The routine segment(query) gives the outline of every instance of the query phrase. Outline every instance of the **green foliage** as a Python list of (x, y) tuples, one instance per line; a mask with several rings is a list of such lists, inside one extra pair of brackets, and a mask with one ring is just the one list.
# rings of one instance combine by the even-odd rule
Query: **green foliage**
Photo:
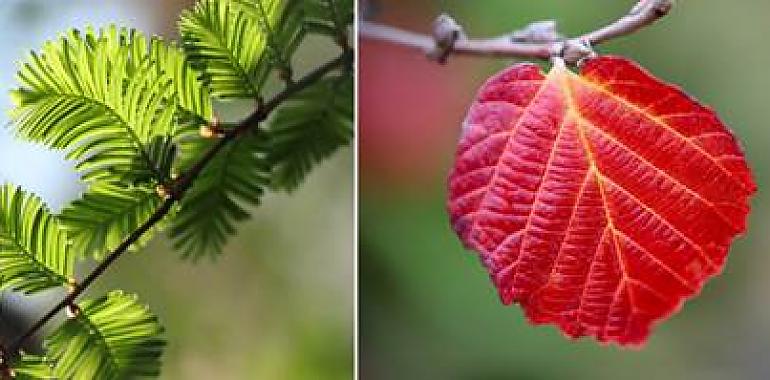
[(29, 194), (15, 186), (7, 184), (0, 187), (0, 287), (31, 293), (66, 284), (73, 271), (73, 256), (70, 252), (65, 235), (57, 218), (51, 214), (40, 198)]
[[(82, 197), (65, 206), (60, 215), (51, 214), (40, 199), (8, 184), (0, 189), (0, 287), (31, 293), (65, 285), (73, 292), (84, 290), (71, 280), (75, 257), (105, 258), (152, 217), (164, 215), (175, 201), (181, 202), (164, 221), (151, 220), (151, 226), (137, 241), (129, 240), (133, 250), (143, 245), (153, 233), (171, 223), (170, 236), (183, 257), (194, 259), (218, 255), (239, 221), (246, 219), (267, 188), (294, 190), (314, 165), (351, 140), (353, 127), (353, 77), (351, 69), (318, 81), (278, 106), (275, 115), (226, 140), (203, 138), (198, 129), (231, 128), (239, 123), (218, 123), (212, 99), (247, 98), (261, 106), (265, 84), (272, 72), (278, 72), (292, 91), (292, 56), (308, 33), (328, 35), (346, 50), (353, 16), (351, 0), (200, 0), (192, 10), (183, 13), (179, 22), (182, 47), (158, 37), (147, 37), (135, 30), (111, 26), (101, 29), (71, 30), (30, 55), (18, 72), (19, 87), (12, 92), (15, 106), (11, 113), (17, 136), (68, 152), (87, 187)], [(63, 323), (46, 341), (46, 357), (22, 355), (12, 366), (18, 378), (118, 379), (158, 375), (164, 344), (158, 319), (132, 297), (116, 291), (96, 300), (82, 302), (79, 314)], [(214, 146), (220, 148), (197, 176), (185, 177)], [(181, 183), (191, 179), (182, 199), (163, 197)]]
[(54, 370), (57, 377), (71, 379), (120, 379), (141, 376), (153, 376), (159, 374), (161, 354), (166, 343), (160, 336), (163, 330), (155, 316), (150, 313), (147, 307), (136, 302), (138, 297), (118, 291), (114, 291), (101, 298), (83, 302), (76, 317), (69, 319), (52, 334), (46, 342), (49, 355), (55, 363)]
[(262, 33), (266, 39), (266, 51), (260, 61), (261, 71), (265, 76), (271, 68), (282, 72), (287, 76), (291, 76), (291, 56), (297, 48), (305, 34), (305, 28), (303, 27), (304, 17), (302, 1), (292, 0), (287, 1), (273, 0), (234, 0), (241, 10), (252, 17), (259, 25)]
[[(236, 3), (228, 0), (203, 0), (198, 2), (193, 10), (184, 12), (179, 24), (184, 46), (190, 59), (204, 74), (203, 79), (215, 96), (222, 98), (255, 98), (259, 96), (270, 71), (270, 58), (264, 54), (268, 47), (269, 37), (265, 31), (273, 31), (281, 18), (282, 5), (280, 1), (257, 1), (264, 17), (257, 18), (250, 12), (244, 11), (243, 2)], [(280, 25), (281, 29), (298, 28), (302, 25)]]
[(348, 144), (353, 136), (353, 83), (352, 76), (340, 76), (323, 80), (308, 88), (278, 110), (268, 129), (270, 151), (267, 159), (273, 164), (272, 177), (272, 187), (289, 190), (296, 189), (314, 164), (328, 157), (340, 147)]
[[(266, 185), (270, 182), (270, 167), (261, 150), (261, 135), (245, 136), (230, 144), (204, 169), (190, 193), (183, 199), (172, 225), (171, 234), (174, 240), (174, 246), (182, 251), (184, 256), (197, 259), (205, 255), (215, 255), (220, 253), (227, 237), (235, 232), (234, 223), (246, 219), (249, 215), (245, 208), (246, 205), (257, 205)], [(210, 143), (199, 140), (201, 151), (206, 150)]]
[[(288, 188), (295, 188), (313, 163), (330, 154), (338, 146), (349, 141), (349, 132), (342, 142), (329, 142), (328, 133), (315, 134), (312, 130), (300, 131), (306, 124), (293, 126), (291, 136), (279, 127), (274, 134), (251, 136), (230, 146), (209, 165), (185, 199), (173, 223), (172, 234), (177, 248), (183, 251), (185, 257), (197, 258), (220, 253), (227, 237), (235, 232), (235, 223), (249, 217), (245, 205), (257, 205), (265, 185), (275, 182)], [(180, 25), (185, 48), (192, 62), (204, 72), (203, 79), (209, 86), (213, 94), (221, 98), (258, 98), (271, 70), (278, 70), (286, 75), (291, 74), (290, 58), (305, 35), (307, 9), (313, 10), (311, 1), (243, 0), (220, 1), (205, 0), (199, 2), (194, 10), (184, 13)], [(211, 144), (195, 142), (182, 144), (183, 156), (199, 157)], [(281, 168), (274, 173), (270, 167), (274, 163), (266, 156), (274, 149), (269, 145), (274, 136), (277, 144), (274, 158), (281, 159)], [(336, 2), (318, 7), (317, 20), (333, 14), (329, 10)], [(303, 112), (318, 112), (322, 107), (312, 108), (308, 102), (300, 101), (308, 107), (296, 110)], [(270, 178), (270, 174), (285, 175), (276, 182)], [(352, 131), (352, 96), (351, 111), (347, 128)], [(316, 137), (326, 138), (318, 143), (309, 140)], [(292, 140), (305, 145), (291, 147)], [(328, 99), (323, 99), (323, 107), (329, 105)], [(311, 152), (301, 152), (308, 147), (315, 150)], [(327, 116), (320, 116), (318, 120), (327, 121)], [(288, 118), (293, 112), (285, 112)], [(352, 5), (348, 12), (352, 15)]]
[(30, 140), (42, 142), (51, 147), (68, 150), (68, 158), (78, 160), (77, 169), (82, 172), (84, 181), (140, 182), (163, 181), (169, 176), (160, 170), (170, 164), (158, 160), (170, 157), (165, 153), (151, 155), (150, 146), (155, 137), (171, 136), (175, 133), (173, 119), (177, 100), (173, 94), (170, 77), (157, 70), (147, 53), (148, 41), (142, 34), (130, 29), (119, 29), (114, 26), (97, 32), (89, 28), (85, 33), (72, 30), (54, 42), (45, 43), (40, 54), (32, 53), (17, 75), (22, 87), (12, 92), (16, 107), (12, 113), (19, 135)]
[[(60, 218), (64, 229), (68, 231), (68, 235), (72, 244), (72, 250), (85, 256), (92, 255), (98, 258), (117, 247), (136, 227), (148, 219), (162, 201), (154, 189), (143, 186), (128, 188), (107, 184), (93, 186), (84, 193), (81, 199), (76, 200), (70, 204), (63, 210)], [(145, 235), (144, 240), (150, 239), (151, 235)]]

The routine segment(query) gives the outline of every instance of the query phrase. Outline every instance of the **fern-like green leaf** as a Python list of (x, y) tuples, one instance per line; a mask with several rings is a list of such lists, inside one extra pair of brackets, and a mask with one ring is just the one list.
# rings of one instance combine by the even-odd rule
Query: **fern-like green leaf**
[(272, 184), (274, 188), (289, 190), (296, 189), (314, 165), (334, 153), (339, 147), (349, 144), (353, 134), (353, 80), (351, 75), (327, 78), (308, 88), (277, 110), (275, 117), (269, 122), (270, 148), (268, 159), (273, 165)]
[(12, 365), (13, 371), (13, 379), (18, 380), (49, 380), (56, 379), (53, 370), (53, 363), (47, 358), (34, 355), (29, 355), (23, 354), (19, 360)]
[(141, 376), (157, 376), (160, 368), (160, 359), (166, 342), (161, 337), (163, 329), (154, 315), (148, 310), (147, 306), (137, 303), (137, 296), (124, 294), (120, 291), (114, 291), (101, 298), (83, 302), (80, 306), (80, 312), (75, 318), (69, 319), (50, 336), (45, 345), (49, 355), (56, 364), (54, 368), (57, 378), (83, 380), (99, 379), (104, 380), (133, 378)]
[[(270, 72), (278, 63), (284, 66), (288, 64), (291, 54), (299, 43), (303, 21), (293, 10), (299, 8), (285, 6), (286, 1), (276, 0), (253, 0), (251, 4), (233, 0), (200, 0), (194, 9), (183, 13), (179, 25), (185, 49), (192, 62), (204, 72), (204, 82), (209, 85), (214, 95), (221, 98), (257, 98)], [(264, 54), (271, 51), (276, 54)]]
[(158, 70), (172, 79), (172, 91), (177, 101), (177, 124), (184, 125), (188, 123), (193, 123), (195, 127), (210, 122), (213, 117), (213, 108), (209, 89), (199, 80), (202, 74), (194, 68), (182, 49), (176, 46), (175, 42), (166, 42), (158, 37), (154, 37), (151, 42), (150, 52), (152, 59)]
[[(63, 227), (67, 232), (72, 244), (73, 250), (84, 255), (93, 255), (98, 258), (117, 247), (127, 236), (148, 219), (162, 202), (155, 190), (146, 186), (140, 186), (129, 188), (106, 184), (101, 184), (90, 187), (81, 198), (73, 202), (63, 210), (60, 217)], [(151, 238), (152, 234), (147, 232), (135, 246), (138, 247)], [(161, 226), (157, 226), (153, 229), (157, 230)]]
[(73, 271), (73, 257), (68, 246), (66, 236), (57, 218), (51, 214), (40, 198), (25, 192), (18, 187), (6, 183), (0, 189), (0, 287), (31, 293), (66, 284)]
[[(172, 223), (171, 235), (176, 248), (182, 250), (184, 257), (195, 259), (208, 255), (220, 254), (227, 237), (235, 232), (235, 223), (249, 217), (246, 206), (258, 204), (264, 188), (269, 182), (269, 166), (264, 157), (261, 136), (244, 136), (225, 147), (210, 163), (203, 171), (189, 192), (185, 195)], [(198, 139), (197, 151), (203, 152), (209, 148), (210, 142)]]
[(232, 0), (238, 5), (237, 9), (242, 10), (256, 20), (267, 40), (266, 52), (261, 59), (260, 66), (264, 76), (272, 68), (281, 71), (287, 76), (291, 76), (291, 58), (305, 36), (306, 29), (303, 24), (305, 20), (303, 4), (303, 0)]
[(12, 94), (16, 106), (12, 113), (19, 135), (30, 140), (42, 142), (51, 147), (68, 150), (68, 158), (78, 160), (77, 169), (82, 172), (85, 181), (126, 181), (135, 183), (165, 181), (169, 175), (161, 170), (170, 164), (156, 161), (160, 157), (171, 157), (167, 154), (152, 155), (150, 144), (158, 137), (173, 136), (177, 100), (171, 83), (173, 76), (158, 70), (149, 53), (147, 39), (135, 30), (111, 27), (96, 32), (90, 28), (84, 33), (74, 29), (55, 41), (46, 43), (40, 53), (33, 53), (17, 74), (21, 86)]

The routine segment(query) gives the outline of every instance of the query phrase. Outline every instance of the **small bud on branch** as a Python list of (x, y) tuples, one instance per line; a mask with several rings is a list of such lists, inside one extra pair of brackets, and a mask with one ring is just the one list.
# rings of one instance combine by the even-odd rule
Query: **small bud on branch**
[(81, 311), (79, 307), (76, 304), (72, 303), (65, 308), (65, 312), (66, 316), (68, 319), (72, 319), (76, 318), (80, 315)]
[(76, 279), (71, 277), (67, 279), (66, 288), (68, 294), (74, 293), (78, 289), (79, 285)]
[(214, 117), (210, 123), (206, 125), (201, 125), (199, 131), (199, 135), (204, 138), (208, 139), (215, 138), (221, 138), (225, 136), (225, 131), (221, 128), (219, 118)]
[(435, 60), (440, 64), (444, 64), (452, 50), (457, 40), (466, 38), (462, 29), (462, 28), (453, 18), (446, 14), (442, 14), (433, 22), (433, 38), (436, 43), (435, 48), (427, 53), (429, 57)]
[(163, 199), (170, 199), (171, 197), (171, 192), (167, 186), (160, 184), (156, 186), (155, 190), (159, 197)]

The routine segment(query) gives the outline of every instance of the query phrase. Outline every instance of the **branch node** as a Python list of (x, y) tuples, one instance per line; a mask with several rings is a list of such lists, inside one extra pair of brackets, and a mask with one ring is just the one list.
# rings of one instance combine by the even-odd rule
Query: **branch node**
[(74, 302), (73, 295), (80, 291), (80, 286), (78, 282), (75, 278), (71, 277), (67, 279), (66, 287), (67, 289), (68, 299), (67, 297), (68, 302), (65, 311), (67, 318), (72, 319), (76, 317), (80, 314), (80, 309)]
[(460, 39), (465, 39), (465, 35), (461, 26), (450, 16), (446, 14), (440, 14), (433, 23), (433, 36), (435, 43), (435, 47), (427, 53), (429, 58), (436, 61), (440, 64), (445, 64), (449, 55), (453, 50), (455, 42)]
[(80, 315), (81, 311), (80, 307), (76, 304), (74, 302), (70, 302), (66, 307), (65, 310), (66, 317), (69, 319), (73, 319), (78, 317)]
[(76, 292), (80, 286), (78, 282), (75, 278), (71, 277), (67, 279), (66, 285), (66, 289), (68, 294), (72, 294)]
[(158, 184), (155, 189), (156, 192), (158, 196), (165, 200), (169, 199), (172, 197), (173, 193), (172, 189), (168, 186), (163, 184)]
[(222, 138), (225, 136), (225, 132), (220, 125), (220, 121), (217, 117), (213, 117), (211, 121), (207, 124), (201, 126), (199, 130), (199, 135), (204, 138), (208, 139), (217, 138)]
[(577, 38), (564, 41), (561, 45), (561, 50), (558, 56), (564, 59), (564, 61), (570, 64), (575, 64), (580, 66), (584, 60), (592, 58), (597, 55), (591, 45), (589, 40)]

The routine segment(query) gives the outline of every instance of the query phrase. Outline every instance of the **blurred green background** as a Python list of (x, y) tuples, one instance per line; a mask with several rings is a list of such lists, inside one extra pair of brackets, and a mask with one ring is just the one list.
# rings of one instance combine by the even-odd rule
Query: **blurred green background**
[[(687, 302), (682, 311), (658, 327), (643, 350), (631, 350), (599, 345), (589, 339), (572, 342), (563, 338), (555, 327), (529, 327), (518, 307), (503, 307), (476, 255), (463, 249), (451, 229), (445, 211), (445, 184), (465, 110), (479, 85), (491, 74), (512, 63), (507, 59), (451, 57), (445, 67), (427, 61), (419, 52), (361, 39), (360, 54), (360, 280), (361, 374), (366, 379), (770, 379), (770, 257), (766, 250), (770, 237), (770, 208), (765, 190), (770, 183), (768, 110), (770, 106), (770, 49), (766, 40), (770, 32), (770, 0), (680, 0), (671, 14), (661, 22), (634, 35), (600, 47), (598, 52), (628, 55), (661, 78), (680, 85), (704, 103), (714, 107), (743, 143), (760, 188), (754, 200), (748, 234), (734, 243), (725, 273), (709, 282), (699, 297)], [(367, 12), (375, 20), (426, 33), (434, 17), (444, 10), (454, 16), (470, 36), (484, 37), (504, 34), (535, 20), (556, 19), (562, 32), (572, 35), (591, 30), (627, 12), (634, 1), (601, 0), (373, 1)]]
[[(304, 185), (294, 194), (267, 195), (262, 206), (252, 211), (252, 220), (239, 226), (239, 232), (216, 262), (201, 261), (197, 264), (181, 261), (164, 236), (158, 236), (144, 251), (121, 258), (89, 292), (95, 297), (114, 287), (134, 292), (158, 315), (166, 328), (169, 345), (164, 357), (162, 379), (343, 379), (353, 377), (353, 152), (347, 147), (315, 170)], [(10, 97), (6, 94), (15, 84), (16, 64), (44, 41), (71, 27), (98, 26), (112, 22), (177, 39), (175, 22), (180, 10), (191, 5), (193, 0), (1, 0), (0, 19), (4, 28), (0, 36), (0, 106), (3, 110), (0, 123), (6, 125)], [(64, 161), (62, 154), (13, 139), (7, 128), (0, 128), (0, 182), (10, 181), (38, 193), (56, 210), (79, 194), (80, 188), (71, 164)], [(5, 339), (17, 335), (29, 318), (36, 318), (62, 295), (50, 293), (30, 299), (4, 291), (0, 303), (0, 331)], [(315, 39), (301, 49), (296, 64), (299, 73), (333, 53), (335, 47)], [(224, 114), (236, 117), (251, 110), (231, 104), (223, 109)], [(91, 265), (86, 264), (77, 271), (83, 276)]]

